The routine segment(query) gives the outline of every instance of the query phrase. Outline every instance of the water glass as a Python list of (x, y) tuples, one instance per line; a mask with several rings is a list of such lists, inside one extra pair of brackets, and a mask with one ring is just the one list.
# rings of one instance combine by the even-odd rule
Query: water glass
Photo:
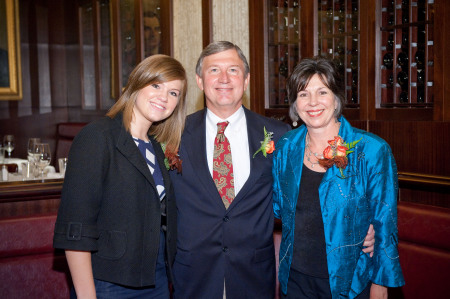
[(0, 143), (0, 163), (4, 163), (4, 159), (5, 157), (4, 155), (5, 151), (3, 147), (2, 147)]
[(68, 158), (59, 158), (58, 161), (60, 175), (64, 177), (68, 161)]
[(36, 160), (37, 156), (35, 152), (34, 153), (36, 144), (41, 143), (41, 142), (40, 138), (29, 138), (28, 141), (27, 151), (28, 155), (27, 157), (29, 162), (29, 166), (31, 171), (31, 174), (34, 175), (37, 167), (36, 166)]
[(3, 141), (3, 147), (8, 154), (8, 158), (11, 158), (11, 152), (14, 150), (15, 144), (14, 136), (12, 135), (5, 135)]
[(32, 178), (33, 176), (33, 162), (23, 162), (21, 163), (22, 175), (22, 179), (24, 180), (28, 180)]
[(44, 176), (44, 170), (46, 166), (50, 165), (51, 159), (51, 154), (50, 147), (48, 143), (39, 143), (35, 145), (35, 149), (34, 152), (36, 155), (36, 165), (39, 169), (41, 173), (41, 177), (43, 180)]

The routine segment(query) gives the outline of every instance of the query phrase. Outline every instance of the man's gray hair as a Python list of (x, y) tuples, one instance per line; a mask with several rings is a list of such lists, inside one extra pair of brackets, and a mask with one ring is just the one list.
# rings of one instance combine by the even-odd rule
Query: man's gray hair
[(234, 49), (237, 51), (239, 57), (242, 61), (245, 67), (244, 74), (244, 78), (246, 78), (250, 71), (249, 65), (245, 56), (241, 49), (236, 45), (228, 41), (218, 41), (209, 44), (201, 53), (196, 65), (196, 74), (201, 78), (202, 71), (203, 61), (205, 57), (222, 52), (227, 50)]

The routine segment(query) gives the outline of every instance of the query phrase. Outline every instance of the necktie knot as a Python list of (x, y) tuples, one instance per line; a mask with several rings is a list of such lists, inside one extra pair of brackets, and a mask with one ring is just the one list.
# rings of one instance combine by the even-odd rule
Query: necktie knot
[(224, 132), (229, 123), (230, 122), (227, 121), (223, 122), (217, 123), (217, 134), (224, 134)]
[(227, 121), (223, 122), (217, 123), (217, 137), (219, 142), (221, 143), (223, 142), (225, 138), (224, 137), (224, 132), (229, 123), (230, 122)]

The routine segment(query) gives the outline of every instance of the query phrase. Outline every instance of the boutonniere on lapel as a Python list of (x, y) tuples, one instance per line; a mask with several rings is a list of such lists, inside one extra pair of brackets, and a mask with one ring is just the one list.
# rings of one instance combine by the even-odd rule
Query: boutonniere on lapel
[(349, 143), (345, 142), (340, 136), (336, 136), (333, 140), (328, 141), (329, 146), (323, 151), (323, 158), (318, 160), (320, 166), (326, 169), (330, 168), (334, 165), (339, 168), (340, 172), (342, 178), (345, 178), (343, 171), (348, 164), (348, 160), (347, 156), (354, 151), (350, 149), (355, 148), (355, 146), (362, 138), (358, 140)]
[(267, 157), (267, 154), (272, 154), (275, 149), (275, 145), (273, 139), (272, 141), (273, 132), (267, 132), (266, 128), (264, 126), (264, 139), (265, 140), (261, 141), (261, 147), (254, 153), (253, 158), (255, 157), (258, 152), (263, 152), (261, 153), (265, 156), (263, 157)]
[(161, 147), (163, 151), (165, 156), (164, 163), (167, 170), (172, 170), (177, 169), (177, 172), (180, 173), (182, 172), (182, 159), (181, 161), (179, 154), (178, 156), (178, 152), (174, 153), (168, 149), (167, 148), (165, 143), (161, 143)]

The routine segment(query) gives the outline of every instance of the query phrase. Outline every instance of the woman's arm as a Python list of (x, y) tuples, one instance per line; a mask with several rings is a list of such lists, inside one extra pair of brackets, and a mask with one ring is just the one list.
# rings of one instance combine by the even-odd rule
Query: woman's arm
[(375, 142), (372, 146), (372, 154), (367, 146), (366, 157), (370, 164), (370, 176), (368, 179), (367, 192), (373, 215), (371, 222), (376, 230), (373, 263), (374, 267), (371, 279), (373, 283), (384, 286), (391, 287), (397, 287), (403, 285), (404, 281), (400, 266), (397, 245), (398, 240), (397, 223), (397, 198), (398, 190), (397, 167), (389, 145), (384, 143), (377, 147)]
[(77, 298), (83, 299), (86, 298), (96, 298), (96, 292), (93, 278), (93, 274), (91, 260), (91, 252), (87, 251), (81, 251), (65, 250), (66, 257), (72, 278), (77, 296)]
[(371, 286), (370, 293), (370, 299), (387, 299), (388, 297), (388, 295), (387, 288), (383, 286), (379, 285), (373, 283)]
[(374, 246), (375, 242), (375, 232), (372, 224), (370, 224), (367, 234), (364, 240), (363, 246), (365, 247), (362, 251), (365, 253), (369, 253), (371, 258), (372, 257), (373, 257)]

